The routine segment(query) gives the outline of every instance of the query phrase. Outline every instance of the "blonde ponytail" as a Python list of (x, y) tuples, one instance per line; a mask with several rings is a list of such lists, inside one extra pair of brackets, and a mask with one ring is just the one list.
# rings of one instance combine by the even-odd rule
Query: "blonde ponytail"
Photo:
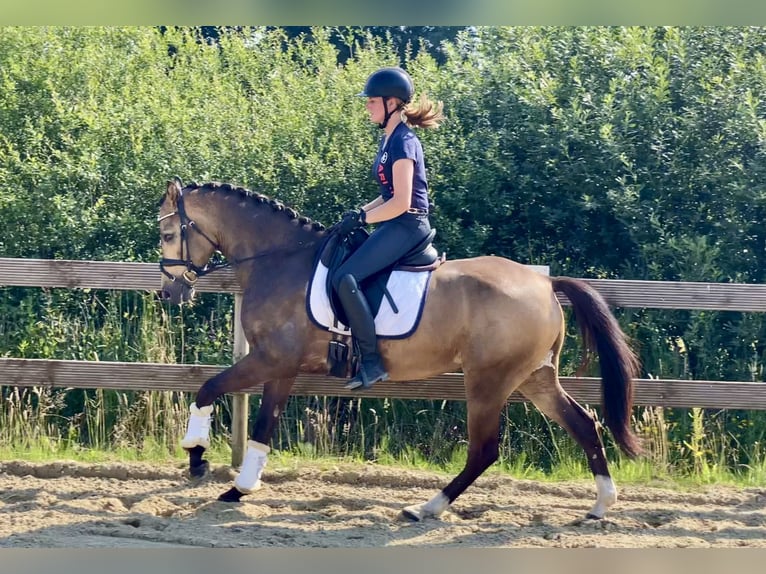
[(443, 104), (441, 101), (433, 102), (424, 94), (422, 94), (417, 104), (410, 103), (402, 109), (402, 120), (412, 127), (420, 127), (428, 129), (436, 129), (445, 118), (443, 114)]

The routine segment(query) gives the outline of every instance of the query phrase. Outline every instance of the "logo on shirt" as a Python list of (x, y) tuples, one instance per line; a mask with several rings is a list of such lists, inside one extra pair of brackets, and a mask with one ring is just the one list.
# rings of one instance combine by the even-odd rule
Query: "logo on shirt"
[(378, 164), (377, 175), (380, 182), (380, 183), (386, 187), (390, 188), (390, 185), (386, 177), (383, 165), (381, 163), (379, 166)]
[(380, 162), (381, 164), (385, 164), (387, 161), (388, 157), (388, 153), (386, 152), (384, 152), (381, 157)]

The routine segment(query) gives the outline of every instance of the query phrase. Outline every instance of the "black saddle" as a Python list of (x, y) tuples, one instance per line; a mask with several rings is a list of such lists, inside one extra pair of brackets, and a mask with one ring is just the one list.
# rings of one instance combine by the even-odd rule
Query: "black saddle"
[[(444, 260), (444, 256), (440, 257), (432, 242), (437, 231), (433, 228), (427, 236), (392, 265), (383, 269), (362, 281), (360, 286), (367, 299), (374, 317), (377, 313), (384, 296), (388, 298), (391, 307), (396, 311), (397, 307), (386, 288), (390, 274), (394, 270), (402, 270), (414, 272), (432, 270), (438, 268)], [(344, 324), (348, 324), (346, 316), (342, 306), (333, 288), (331, 279), (336, 269), (368, 239), (370, 233), (361, 227), (344, 236), (338, 233), (331, 233), (319, 251), (319, 259), (328, 269), (326, 289), (331, 306), (336, 317)]]

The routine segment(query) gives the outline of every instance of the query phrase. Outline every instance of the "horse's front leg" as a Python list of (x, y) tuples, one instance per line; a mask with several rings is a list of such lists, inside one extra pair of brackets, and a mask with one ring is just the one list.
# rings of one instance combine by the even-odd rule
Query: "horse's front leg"
[(208, 463), (203, 457), (210, 443), (210, 424), (212, 416), (214, 401), (223, 394), (235, 392), (252, 387), (262, 382), (272, 379), (272, 369), (263, 367), (263, 362), (253, 355), (248, 355), (232, 366), (206, 381), (199, 390), (194, 401), (190, 406), (190, 414), (185, 435), (181, 441), (181, 446), (189, 452), (189, 469), (191, 476), (198, 478), (202, 477), (207, 473)]
[(264, 385), (262, 403), (257, 415), (240, 472), (234, 482), (234, 486), (224, 493), (220, 495), (218, 499), (225, 502), (239, 502), (242, 496), (250, 493), (260, 488), (260, 481), (270, 450), (269, 444), (280, 415), (283, 412), (295, 379), (291, 378), (271, 381)]

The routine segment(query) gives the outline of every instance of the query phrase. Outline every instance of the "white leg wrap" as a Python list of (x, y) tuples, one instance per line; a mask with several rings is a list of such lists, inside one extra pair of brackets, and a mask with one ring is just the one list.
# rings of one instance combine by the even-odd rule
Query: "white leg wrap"
[(264, 444), (250, 440), (248, 446), (240, 472), (234, 481), (234, 485), (237, 490), (244, 494), (248, 494), (260, 488), (261, 484), (260, 479), (267, 462), (268, 454), (270, 451), (270, 447)]
[(449, 500), (441, 491), (427, 502), (419, 505), (413, 505), (405, 508), (404, 513), (411, 519), (419, 521), (429, 517), (439, 517), (449, 506)]
[(597, 518), (603, 518), (607, 509), (615, 503), (617, 498), (617, 489), (611, 477), (602, 475), (596, 475), (595, 480), (597, 488), (597, 501), (588, 515)]
[(440, 516), (449, 505), (449, 499), (441, 492), (436, 495), (424, 505), (423, 510), (426, 516), (436, 517)]
[(181, 441), (182, 448), (192, 448), (196, 446), (201, 446), (208, 449), (210, 442), (209, 436), (211, 416), (214, 407), (211, 405), (200, 408), (196, 407), (196, 403), (192, 403), (189, 408), (190, 414), (186, 434)]

